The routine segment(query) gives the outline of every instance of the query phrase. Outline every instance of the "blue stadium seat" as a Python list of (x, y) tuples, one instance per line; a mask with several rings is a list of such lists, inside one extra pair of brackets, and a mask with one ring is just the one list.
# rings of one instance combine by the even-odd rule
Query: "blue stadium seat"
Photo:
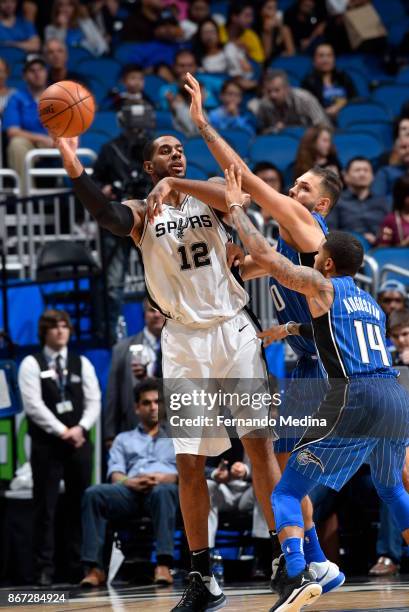
[(115, 48), (113, 53), (114, 57), (120, 64), (124, 65), (134, 60), (131, 59), (134, 57), (135, 50), (137, 43), (131, 42), (124, 42), (119, 45)]
[(168, 82), (154, 74), (150, 74), (145, 76), (144, 83), (144, 92), (149, 99), (156, 105), (157, 97), (159, 91), (162, 86)]
[(0, 58), (2, 58), (11, 66), (16, 62), (24, 62), (26, 54), (23, 50), (13, 47), (2, 46), (0, 49)]
[(346, 131), (350, 131), (354, 132), (358, 131), (363, 132), (368, 132), (372, 134), (376, 137), (381, 139), (383, 143), (386, 150), (390, 150), (393, 145), (393, 134), (392, 123), (389, 121), (363, 121), (361, 120), (350, 124), (343, 129)]
[(296, 138), (301, 139), (305, 133), (305, 132), (307, 128), (303, 126), (286, 126), (279, 134), (292, 136)]
[(244, 158), (248, 157), (250, 145), (253, 139), (248, 132), (239, 129), (231, 130), (220, 130), (219, 132), (222, 137), (233, 147), (240, 157)]
[(117, 61), (110, 58), (95, 58), (89, 59), (83, 61), (76, 66), (76, 72), (85, 75), (83, 76), (94, 75), (103, 79), (108, 89), (117, 85), (122, 65)]
[(365, 98), (369, 96), (369, 86), (367, 74), (360, 69), (356, 68), (348, 67), (348, 75), (352, 80), (354, 84), (358, 97)]
[(217, 175), (221, 172), (218, 163), (210, 152), (204, 140), (200, 137), (195, 137), (187, 140), (184, 146), (186, 157), (189, 163), (192, 162), (201, 169), (209, 176)]
[(280, 135), (263, 135), (256, 138), (251, 145), (249, 155), (252, 164), (262, 161), (268, 161), (275, 164), (280, 170), (284, 172), (290, 164), (294, 161), (298, 146), (298, 139), (289, 135)]
[(206, 180), (208, 179), (208, 175), (203, 169), (198, 166), (194, 164), (189, 162), (187, 166), (186, 178), (188, 178), (192, 180)]
[(353, 123), (361, 121), (375, 121), (379, 120), (383, 121), (387, 121), (391, 119), (391, 117), (386, 106), (377, 102), (369, 101), (365, 101), (361, 102), (357, 101), (358, 102), (351, 102), (342, 108), (338, 114), (337, 120), (339, 128), (344, 128)]
[(202, 73), (198, 72), (196, 75), (199, 82), (202, 83), (205, 88), (214, 95), (217, 100), (220, 96), (220, 92), (224, 82), (230, 78), (229, 73)]
[(173, 129), (173, 116), (171, 112), (171, 111), (162, 110), (164, 111), (157, 110), (159, 111), (156, 111), (156, 128), (159, 130), (168, 129), (168, 128), (172, 130)]
[(373, 4), (375, 8), (379, 14), (385, 26), (389, 26), (389, 24), (397, 22), (403, 20), (407, 17), (407, 13), (401, 0), (373, 0)]
[(69, 47), (68, 56), (68, 66), (69, 70), (76, 71), (79, 64), (84, 61), (91, 59), (95, 59), (93, 55), (87, 50), (81, 47)]
[(93, 76), (87, 76), (87, 84), (97, 103), (100, 104), (107, 94), (108, 89), (105, 83), (98, 78)]
[(17, 89), (21, 89), (25, 84), (25, 82), (22, 77), (16, 76), (12, 76), (7, 79), (7, 85), (10, 87)]
[(80, 137), (80, 147), (89, 148), (93, 150), (98, 154), (102, 146), (110, 140), (106, 133), (96, 130), (91, 129), (86, 132)]
[(297, 76), (301, 81), (312, 69), (312, 61), (310, 57), (301, 55), (294, 55), (296, 56), (283, 57), (279, 57), (273, 60), (270, 65), (272, 69), (281, 69), (289, 72)]
[(20, 61), (15, 61), (17, 62), (13, 62), (10, 66), (10, 76), (15, 77), (22, 77), (23, 72), (24, 62)]
[(402, 20), (401, 20), (391, 24), (388, 27), (388, 42), (392, 45), (396, 46), (400, 44), (404, 36), (409, 30), (409, 19), (407, 18)]
[(398, 83), (409, 85), (409, 67), (405, 67), (400, 71), (396, 77), (395, 82)]
[[(367, 253), (376, 260), (379, 266), (380, 270), (387, 264), (395, 265), (408, 270), (409, 252), (408, 248), (402, 247), (393, 247), (387, 248), (379, 247), (381, 248), (373, 249)], [(406, 285), (409, 285), (409, 281), (408, 277), (402, 276), (392, 272), (388, 272), (387, 278), (397, 279)]]
[(399, 116), (401, 108), (404, 103), (409, 101), (409, 84), (407, 85), (399, 84), (401, 85), (384, 85), (379, 87), (372, 93), (372, 100), (382, 103), (389, 108), (394, 117)]
[(376, 137), (372, 134), (361, 131), (351, 131), (337, 132), (334, 137), (334, 143), (337, 149), (338, 156), (342, 165), (345, 166), (352, 157), (359, 156), (364, 156), (376, 162), (379, 157), (386, 150), (380, 138)]
[(92, 126), (92, 130), (102, 132), (110, 139), (117, 137), (120, 133), (120, 128), (116, 117), (116, 113), (112, 111), (99, 111), (95, 116)]
[(361, 244), (364, 249), (365, 253), (367, 253), (371, 247), (370, 243), (369, 242), (363, 235), (353, 231), (351, 231), (347, 232), (353, 235), (359, 240)]

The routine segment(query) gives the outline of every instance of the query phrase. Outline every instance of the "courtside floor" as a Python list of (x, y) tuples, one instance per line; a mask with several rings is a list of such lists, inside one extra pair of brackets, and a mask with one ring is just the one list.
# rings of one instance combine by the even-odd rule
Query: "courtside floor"
[[(35, 611), (64, 612), (79, 610), (92, 611), (102, 610), (118, 612), (141, 611), (169, 612), (178, 600), (183, 590), (182, 586), (160, 588), (130, 585), (85, 591), (66, 586), (70, 591), (69, 601), (60, 605), (46, 605), (14, 606), (14, 609), (23, 612)], [(337, 592), (323, 596), (311, 607), (302, 608), (308, 612), (328, 611), (345, 612), (356, 610), (363, 612), (388, 612), (398, 610), (402, 612), (409, 612), (409, 577), (404, 576), (395, 578), (370, 580), (366, 579), (351, 579)], [(267, 612), (276, 599), (265, 584), (255, 584), (248, 586), (226, 586), (225, 590), (228, 600), (225, 612)], [(17, 589), (0, 589), (0, 596), (4, 596), (5, 592), (17, 592)], [(59, 585), (58, 589), (65, 590), (64, 585)]]

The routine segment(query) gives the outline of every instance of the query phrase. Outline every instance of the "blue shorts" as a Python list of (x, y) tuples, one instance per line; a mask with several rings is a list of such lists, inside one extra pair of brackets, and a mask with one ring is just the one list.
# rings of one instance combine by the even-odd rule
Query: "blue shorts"
[(323, 433), (318, 426), (309, 428), (295, 448), (289, 460), (289, 466), (319, 484), (330, 487), (338, 491), (350, 479), (363, 463), (369, 463), (373, 479), (385, 486), (394, 486), (402, 482), (402, 473), (409, 434), (409, 394), (395, 378), (368, 378), (354, 381), (336, 390), (334, 386), (327, 395), (317, 415), (324, 419), (328, 415), (329, 431)]

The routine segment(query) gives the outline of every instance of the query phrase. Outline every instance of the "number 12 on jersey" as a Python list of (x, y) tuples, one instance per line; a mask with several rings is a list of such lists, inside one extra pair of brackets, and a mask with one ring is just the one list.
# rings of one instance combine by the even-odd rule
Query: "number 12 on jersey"
[(379, 352), (382, 358), (382, 361), (385, 366), (390, 366), (390, 362), (387, 349), (386, 349), (379, 326), (371, 323), (366, 323), (364, 328), (364, 323), (359, 320), (355, 320), (354, 325), (360, 350), (362, 362), (368, 365), (371, 361), (370, 354), (370, 350)]

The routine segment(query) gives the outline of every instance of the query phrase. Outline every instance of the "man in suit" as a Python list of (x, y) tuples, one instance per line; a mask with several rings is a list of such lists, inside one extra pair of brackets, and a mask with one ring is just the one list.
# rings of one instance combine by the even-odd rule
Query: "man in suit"
[[(165, 319), (163, 315), (151, 305), (149, 301), (144, 299), (144, 308), (145, 326), (142, 331), (119, 342), (113, 347), (111, 366), (106, 395), (106, 404), (104, 420), (104, 438), (109, 449), (113, 440), (118, 433), (134, 429), (137, 424), (137, 418), (134, 409), (134, 388), (137, 383), (148, 377), (162, 378), (160, 338)], [(143, 352), (136, 347), (144, 347)]]

